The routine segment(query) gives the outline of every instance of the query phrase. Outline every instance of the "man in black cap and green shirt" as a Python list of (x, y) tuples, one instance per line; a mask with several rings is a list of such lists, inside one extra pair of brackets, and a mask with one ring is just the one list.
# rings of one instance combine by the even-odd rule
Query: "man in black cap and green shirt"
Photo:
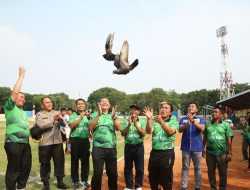
[(228, 123), (222, 120), (223, 118), (222, 109), (219, 107), (215, 107), (213, 111), (212, 120), (212, 121), (206, 124), (206, 127), (204, 133), (204, 140), (203, 138), (204, 148), (206, 145), (206, 159), (208, 171), (208, 176), (211, 189), (211, 190), (215, 190), (217, 189), (216, 184), (216, 168), (218, 168), (219, 174), (219, 189), (222, 190), (226, 190), (227, 182), (227, 176), (228, 162), (231, 161), (232, 157), (232, 141), (233, 133)]
[(89, 187), (88, 181), (89, 171), (89, 159), (90, 153), (89, 130), (88, 126), (89, 124), (89, 120), (86, 115), (87, 104), (85, 100), (80, 98), (75, 101), (76, 108), (76, 112), (75, 112), (70, 116), (69, 121), (69, 125), (71, 128), (70, 142), (71, 144), (71, 176), (73, 184), (73, 189), (76, 189), (80, 187), (79, 178), (79, 159), (81, 162), (81, 179), (83, 187), (83, 189), (85, 189)]
[[(125, 146), (124, 155), (125, 163), (124, 174), (125, 178), (126, 186), (125, 190), (131, 190), (135, 188), (137, 190), (141, 190), (143, 185), (144, 167), (144, 151), (143, 138), (145, 135), (145, 123), (141, 122), (143, 121), (139, 119), (140, 108), (136, 105), (131, 105), (130, 108), (130, 115), (128, 119), (128, 124), (121, 131), (122, 134), (125, 138)], [(135, 165), (136, 174), (135, 177), (135, 184), (133, 184), (133, 162)]]
[(102, 190), (102, 179), (104, 163), (105, 163), (106, 172), (108, 177), (108, 182), (109, 190), (118, 190), (117, 184), (117, 180), (118, 176), (117, 171), (117, 153), (116, 146), (117, 142), (115, 130), (120, 130), (120, 124), (119, 119), (115, 116), (116, 108), (117, 107), (113, 107), (111, 115), (109, 112), (111, 106), (109, 100), (106, 98), (102, 98), (98, 104), (98, 113), (95, 119), (91, 121), (89, 126), (90, 130), (93, 134), (93, 151), (92, 149), (93, 167), (94, 169), (91, 184), (93, 190)]
[(12, 91), (11, 95), (5, 103), (4, 108), (6, 121), (6, 125), (5, 146), (4, 146), (7, 156), (8, 163), (6, 172), (5, 177), (6, 189), (8, 190), (25, 189), (26, 185), (30, 173), (31, 167), (31, 149), (29, 143), (29, 135), (30, 135), (28, 118), (26, 114), (23, 110), (23, 108), (25, 101), (25, 95), (21, 91), (21, 89), (25, 73), (25, 69), (23, 67), (19, 67), (19, 73), (18, 78), (14, 87)]

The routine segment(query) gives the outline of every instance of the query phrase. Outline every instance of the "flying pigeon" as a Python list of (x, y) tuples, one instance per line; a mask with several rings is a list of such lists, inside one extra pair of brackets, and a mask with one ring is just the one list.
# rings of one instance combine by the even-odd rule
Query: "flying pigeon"
[(112, 72), (115, 74), (120, 74), (118, 75), (124, 74), (124, 75), (128, 73), (132, 70), (138, 65), (139, 61), (137, 58), (132, 64), (129, 64), (128, 59), (128, 54), (129, 48), (128, 41), (124, 41), (121, 49), (120, 54), (114, 54), (112, 51), (113, 41), (114, 37), (114, 33), (110, 33), (107, 38), (105, 46), (105, 50), (106, 52), (103, 56), (106, 60), (110, 61), (114, 61), (114, 65), (117, 69)]

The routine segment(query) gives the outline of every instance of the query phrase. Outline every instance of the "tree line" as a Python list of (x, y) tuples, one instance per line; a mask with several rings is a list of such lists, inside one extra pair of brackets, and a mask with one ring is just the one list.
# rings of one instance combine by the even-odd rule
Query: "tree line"
[[(170, 101), (174, 106), (175, 110), (179, 109), (183, 112), (185, 112), (187, 105), (191, 102), (195, 102), (201, 107), (207, 105), (214, 105), (219, 99), (219, 89), (214, 89), (210, 90), (204, 89), (193, 91), (186, 93), (178, 93), (173, 90), (167, 91), (161, 88), (154, 88), (148, 92), (143, 92), (135, 94), (126, 94), (126, 93), (113, 88), (108, 87), (104, 87), (94, 91), (90, 94), (87, 100), (90, 109), (95, 110), (96, 108), (96, 104), (101, 97), (106, 97), (110, 99), (112, 105), (118, 105), (118, 112), (125, 113), (129, 111), (129, 105), (136, 104), (143, 108), (147, 105), (151, 107), (155, 110), (158, 110), (158, 103), (162, 101)], [(74, 108), (74, 99), (69, 98), (68, 94), (62, 93), (56, 93), (54, 94), (48, 94), (52, 99), (54, 103), (55, 109), (59, 109), (63, 107), (67, 107)], [(27, 110), (32, 110), (34, 104), (36, 111), (40, 110), (40, 101), (44, 94), (32, 94), (26, 93), (26, 103), (24, 109)], [(0, 87), (0, 108), (3, 107), (4, 103), (10, 95), (11, 89), (7, 87)], [(237, 93), (250, 89), (250, 83), (235, 83), (235, 93)]]

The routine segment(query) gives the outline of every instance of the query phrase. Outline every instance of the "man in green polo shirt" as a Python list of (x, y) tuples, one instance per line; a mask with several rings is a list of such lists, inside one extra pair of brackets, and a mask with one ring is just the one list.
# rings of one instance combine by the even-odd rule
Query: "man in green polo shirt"
[[(145, 135), (145, 125), (141, 118), (139, 120), (140, 107), (136, 105), (131, 105), (130, 108), (130, 115), (128, 119), (128, 124), (121, 130), (122, 134), (125, 138), (124, 160), (125, 160), (124, 174), (126, 185), (126, 186), (125, 190), (131, 190), (135, 188), (137, 190), (141, 190), (143, 185), (144, 167), (144, 151), (143, 138)], [(135, 177), (135, 185), (133, 182), (133, 162), (135, 165), (136, 174)]]
[(247, 128), (249, 124), (248, 123), (247, 118), (243, 117), (240, 117), (240, 120), (238, 128), (241, 130), (242, 140), (242, 154), (243, 160), (248, 160), (249, 158), (249, 153), (250, 155), (248, 148), (249, 147), (248, 144), (246, 136), (247, 132)]
[(108, 182), (109, 190), (117, 190), (117, 176), (118, 178), (117, 170), (117, 166), (116, 135), (115, 131), (120, 129), (120, 123), (115, 114), (117, 108), (113, 107), (111, 115), (109, 112), (111, 106), (109, 100), (106, 98), (102, 98), (98, 104), (98, 113), (97, 117), (90, 122), (89, 128), (93, 136), (93, 148), (92, 152), (93, 164), (94, 171), (91, 183), (92, 190), (102, 190), (102, 179), (104, 163), (105, 163), (106, 172), (108, 177)]
[(227, 174), (228, 162), (231, 161), (232, 155), (232, 141), (233, 133), (228, 123), (222, 120), (223, 118), (222, 109), (219, 107), (215, 107), (213, 111), (212, 120), (212, 121), (207, 123), (206, 126), (204, 133), (204, 147), (206, 147), (206, 159), (208, 171), (208, 176), (211, 189), (211, 190), (215, 190), (217, 189), (216, 184), (216, 167), (218, 168), (219, 174), (219, 189), (221, 190), (225, 190), (227, 185)]
[(241, 117), (240, 120), (240, 129), (242, 130), (241, 134), (243, 139), (241, 140), (243, 140), (242, 147), (242, 152), (245, 160), (248, 160), (248, 172), (250, 172), (250, 125), (246, 119), (245, 117)]
[(25, 95), (21, 91), (23, 81), (25, 74), (25, 70), (23, 67), (19, 67), (19, 73), (18, 78), (11, 94), (11, 95), (5, 103), (4, 108), (6, 121), (6, 125), (5, 146), (4, 146), (7, 156), (8, 163), (5, 178), (6, 188), (7, 190), (24, 189), (26, 185), (30, 173), (31, 167), (31, 149), (29, 143), (29, 134), (30, 136), (29, 128), (29, 124), (28, 119), (26, 113), (22, 110), (25, 102)]
[(75, 101), (76, 108), (76, 112), (75, 112), (70, 116), (69, 121), (69, 125), (71, 128), (70, 142), (71, 144), (71, 176), (74, 190), (80, 187), (79, 180), (79, 159), (81, 162), (81, 179), (83, 186), (84, 190), (85, 189), (89, 187), (88, 181), (89, 171), (89, 160), (90, 152), (89, 131), (88, 127), (89, 123), (89, 120), (86, 115), (87, 104), (85, 100), (80, 98)]
[(159, 115), (155, 119), (155, 123), (153, 120), (153, 110), (147, 107), (144, 109), (144, 113), (147, 118), (146, 132), (149, 134), (152, 134), (152, 150), (150, 154), (148, 169), (149, 173), (149, 178), (150, 186), (152, 190), (158, 190), (160, 185), (165, 190), (172, 190), (173, 180), (173, 167), (175, 158), (175, 154), (174, 150), (176, 137), (174, 136), (178, 130), (179, 125), (176, 117), (173, 114), (172, 116), (173, 108), (172, 104), (165, 102), (160, 102), (160, 108)]

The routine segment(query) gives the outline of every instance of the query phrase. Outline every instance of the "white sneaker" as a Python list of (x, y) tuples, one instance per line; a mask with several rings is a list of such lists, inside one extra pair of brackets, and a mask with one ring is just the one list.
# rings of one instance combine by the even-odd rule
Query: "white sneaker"
[(143, 188), (140, 187), (136, 188), (136, 190), (143, 190), (141, 189)]
[(85, 182), (83, 181), (79, 183), (82, 185), (83, 189), (88, 189), (90, 186), (91, 185), (87, 182)]

